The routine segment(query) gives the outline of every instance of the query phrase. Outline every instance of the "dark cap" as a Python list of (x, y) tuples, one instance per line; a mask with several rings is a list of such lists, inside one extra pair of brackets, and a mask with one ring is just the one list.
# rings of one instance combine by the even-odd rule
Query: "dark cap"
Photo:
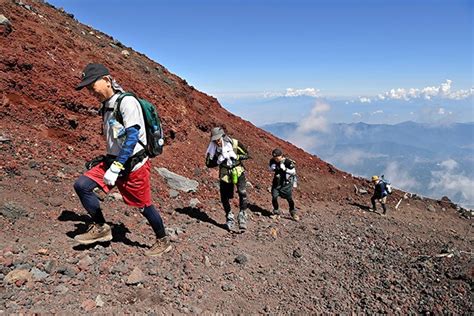
[(93, 83), (99, 79), (110, 74), (107, 68), (101, 64), (88, 64), (84, 69), (81, 78), (81, 82), (77, 85), (75, 89), (77, 90), (81, 90), (82, 88), (87, 86)]
[(282, 156), (283, 154), (281, 150), (277, 148), (272, 151), (272, 156), (275, 157)]

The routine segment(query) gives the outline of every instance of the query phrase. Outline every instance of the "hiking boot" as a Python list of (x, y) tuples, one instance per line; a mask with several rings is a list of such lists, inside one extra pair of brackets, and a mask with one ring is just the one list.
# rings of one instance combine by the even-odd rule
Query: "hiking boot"
[(299, 221), (300, 219), (300, 218), (296, 211), (290, 211), (290, 214), (293, 220), (295, 221)]
[(172, 248), (169, 237), (167, 236), (164, 237), (156, 240), (156, 241), (152, 247), (148, 250), (145, 253), (146, 256), (154, 257), (155, 256), (160, 256), (165, 253), (169, 252)]
[(226, 224), (225, 224), (227, 228), (229, 231), (233, 229), (234, 225), (234, 216), (232, 212), (229, 212), (226, 216)]
[(239, 227), (240, 230), (246, 230), (247, 228), (247, 224), (246, 215), (244, 210), (241, 210), (239, 213), (238, 217)]
[(281, 211), (277, 209), (275, 211), (275, 208), (272, 212), (272, 214), (270, 216), (271, 219), (279, 219), (280, 217)]
[(104, 242), (111, 241), (113, 237), (112, 236), (111, 227), (107, 224), (90, 224), (85, 234), (75, 235), (74, 239), (81, 244), (92, 244), (98, 242)]

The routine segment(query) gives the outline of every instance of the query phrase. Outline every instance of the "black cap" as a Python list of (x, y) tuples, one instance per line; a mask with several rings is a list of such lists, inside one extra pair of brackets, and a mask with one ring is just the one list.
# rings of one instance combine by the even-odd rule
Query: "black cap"
[(282, 156), (283, 154), (281, 150), (277, 148), (272, 151), (272, 156), (275, 157)]
[(82, 81), (77, 85), (75, 89), (77, 90), (81, 90), (82, 88), (87, 86), (101, 78), (110, 74), (107, 68), (101, 64), (88, 64), (84, 69), (81, 77)]

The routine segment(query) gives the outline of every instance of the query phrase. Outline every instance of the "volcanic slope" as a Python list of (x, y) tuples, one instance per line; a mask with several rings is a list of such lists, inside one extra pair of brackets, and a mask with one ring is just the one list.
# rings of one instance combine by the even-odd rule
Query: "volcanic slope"
[[(1, 155), (0, 170), (0, 313), (43, 312), (149, 313), (153, 311), (167, 313), (269, 313), (426, 312), (472, 313), (472, 221), (461, 216), (449, 200), (420, 199), (397, 190), (389, 199), (389, 214), (385, 218), (368, 211), (369, 195), (355, 192), (355, 187), (369, 189), (368, 181), (340, 171), (316, 157), (259, 129), (222, 108), (216, 99), (198, 91), (162, 66), (107, 35), (75, 20), (72, 15), (41, 1), (1, 1), (0, 12), (8, 21), (0, 18), (0, 151)], [(74, 181), (84, 170), (84, 161), (104, 152), (97, 101), (83, 91), (74, 91), (82, 68), (91, 61), (105, 64), (120, 84), (157, 105), (163, 120), (167, 143), (164, 154), (152, 160), (155, 168), (163, 167), (199, 182), (198, 192), (188, 193), (172, 191), (154, 168), (152, 174), (152, 193), (173, 239), (173, 251), (159, 258), (147, 258), (143, 253), (151, 243), (152, 231), (138, 211), (124, 206), (117, 194), (110, 194), (103, 205), (105, 217), (113, 226), (114, 239), (111, 243), (82, 247), (74, 243), (73, 236), (84, 230), (87, 217), (72, 187)], [(222, 228), (224, 217), (219, 199), (217, 173), (204, 167), (204, 157), (211, 127), (219, 125), (249, 148), (252, 158), (246, 163), (250, 203), (248, 231), (242, 234), (228, 232)], [(272, 176), (267, 169), (269, 155), (276, 146), (297, 162), (299, 181), (294, 197), (303, 220), (294, 223), (286, 212), (278, 220), (270, 217), (271, 201), (268, 189)], [(393, 206), (405, 196), (397, 211)]]

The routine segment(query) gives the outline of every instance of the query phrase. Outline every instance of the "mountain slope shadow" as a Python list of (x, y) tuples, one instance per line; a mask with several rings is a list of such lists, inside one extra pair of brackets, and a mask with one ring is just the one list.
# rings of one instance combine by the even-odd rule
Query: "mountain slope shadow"
[[(90, 217), (86, 215), (80, 215), (68, 210), (65, 210), (59, 215), (58, 220), (63, 221), (84, 222), (82, 223), (75, 223), (75, 230), (66, 233), (67, 237), (73, 238), (77, 235), (86, 232), (86, 230), (91, 221)], [(130, 231), (123, 223), (113, 224), (114, 223), (109, 223), (111, 226), (113, 238), (111, 242), (121, 242), (122, 243), (129, 246), (143, 248), (148, 248), (148, 246), (136, 241), (132, 241), (126, 236)], [(79, 251), (90, 249), (95, 247), (95, 245), (100, 244), (105, 247), (109, 246), (110, 242), (101, 242), (88, 245), (77, 245), (72, 248)]]
[(217, 222), (213, 219), (206, 213), (201, 210), (200, 208), (186, 207), (184, 208), (177, 208), (174, 210), (178, 213), (182, 214), (187, 215), (192, 218), (200, 220), (200, 221), (209, 223), (225, 230), (227, 230), (225, 224), (221, 224)]

